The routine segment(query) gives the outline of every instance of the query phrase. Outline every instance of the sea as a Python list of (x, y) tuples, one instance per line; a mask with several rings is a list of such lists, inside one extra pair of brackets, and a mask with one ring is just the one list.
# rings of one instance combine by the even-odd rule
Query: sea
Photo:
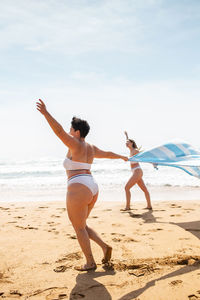
[[(67, 182), (65, 171), (63, 167), (63, 158), (49, 157), (30, 160), (0, 160), (0, 201), (41, 201), (45, 200), (54, 201), (61, 200), (65, 197)], [(200, 196), (200, 179), (191, 176), (179, 169), (171, 167), (161, 167), (157, 170), (150, 164), (140, 164), (143, 170), (143, 179), (148, 188), (153, 190), (165, 188), (170, 189), (176, 188), (176, 190), (194, 190), (198, 191)], [(131, 175), (130, 166), (129, 162), (125, 162), (121, 160), (95, 159), (92, 168), (92, 172), (94, 177), (98, 183), (101, 194), (111, 194), (117, 191), (122, 192), (127, 181)]]

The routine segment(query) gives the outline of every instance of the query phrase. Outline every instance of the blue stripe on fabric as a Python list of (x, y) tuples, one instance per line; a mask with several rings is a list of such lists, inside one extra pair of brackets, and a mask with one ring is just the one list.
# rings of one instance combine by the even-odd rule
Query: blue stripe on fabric
[(157, 160), (157, 156), (152, 153), (150, 152), (152, 151), (144, 151), (146, 152), (141, 152), (129, 158), (129, 161), (135, 161), (139, 162), (140, 161), (145, 162), (149, 162), (150, 159), (150, 161), (155, 160)]
[(198, 167), (192, 167), (192, 168), (196, 173), (196, 175), (197, 173), (200, 178), (200, 168)]
[(164, 146), (174, 153), (177, 157), (181, 156), (185, 156), (186, 155), (184, 151), (181, 149), (175, 144), (165, 144)]
[(162, 159), (168, 160), (168, 161), (172, 159), (170, 158), (169, 157), (164, 151), (159, 148), (156, 148), (152, 150), (151, 153), (151, 155), (153, 151), (154, 156), (155, 156), (161, 160)]
[(200, 153), (200, 152), (194, 150), (194, 148), (193, 150), (189, 144), (183, 144), (185, 143), (181, 144), (186, 148), (187, 148), (191, 155), (199, 155)]
[[(150, 150), (142, 152), (130, 158), (129, 161), (133, 161), (147, 163), (151, 163), (155, 165), (174, 167), (178, 168), (184, 171), (190, 175), (200, 178), (200, 151), (195, 150), (192, 146), (186, 143), (179, 143), (175, 144), (171, 143), (165, 144)], [(169, 153), (166, 152), (169, 151)], [(185, 148), (185, 153), (184, 151)]]

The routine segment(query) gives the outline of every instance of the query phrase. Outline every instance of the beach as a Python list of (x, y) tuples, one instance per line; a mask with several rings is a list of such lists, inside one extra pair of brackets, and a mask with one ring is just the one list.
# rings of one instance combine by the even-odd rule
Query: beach
[[(122, 213), (119, 208), (123, 208), (123, 202), (115, 201), (114, 195), (111, 202), (111, 194), (107, 194), (107, 201), (101, 201), (97, 202), (88, 220), (88, 225), (95, 229), (113, 249), (112, 260), (108, 265), (101, 265), (102, 251), (97, 245), (91, 242), (94, 255), (97, 265), (96, 271), (84, 272), (76, 271), (73, 267), (83, 265), (84, 259), (73, 229), (67, 216), (65, 201), (47, 201), (5, 202), (0, 203), (1, 218), (0, 223), (0, 299), (100, 299), (104, 300), (111, 299), (126, 300), (130, 299), (145, 300), (188, 300), (200, 299), (200, 221), (199, 217), (200, 205), (200, 200), (181, 200), (181, 193), (179, 193), (179, 200), (165, 199), (164, 192), (162, 196), (163, 201), (153, 201), (153, 211), (144, 209), (145, 205), (144, 200), (134, 203), (132, 211)], [(176, 190), (173, 195), (178, 199)]]
[[(197, 133), (199, 127), (200, 93), (199, 35), (200, 1), (127, 0), (105, 1), (8, 0), (0, 2), (0, 55), (1, 59), (0, 86), (0, 139), (1, 143), (0, 154), (0, 300), (132, 300), (200, 300), (200, 143)], [(68, 207), (71, 223), (66, 208), (66, 194), (68, 188)], [(97, 198), (98, 192), (98, 198), (89, 216), (87, 214)], [(91, 240), (92, 255), (90, 250), (89, 236)], [(100, 238), (90, 228), (97, 232)]]

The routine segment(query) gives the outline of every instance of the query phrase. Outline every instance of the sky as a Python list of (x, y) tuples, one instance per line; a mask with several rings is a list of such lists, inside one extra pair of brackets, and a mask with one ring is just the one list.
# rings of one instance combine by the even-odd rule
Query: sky
[(56, 0), (8, 0), (0, 2), (0, 136), (1, 143), (0, 152), (0, 160), (9, 159), (27, 159), (47, 157), (63, 157), (67, 150), (50, 129), (44, 118), (36, 109), (35, 103), (40, 97), (45, 102), (48, 110), (57, 121), (68, 131), (70, 127), (71, 118), (75, 115), (87, 120), (92, 128), (86, 140), (102, 149), (122, 153), (126, 152), (124, 130), (128, 131), (129, 136), (134, 139), (144, 150), (172, 140), (184, 140), (200, 148), (199, 126), (200, 94), (200, 0)]

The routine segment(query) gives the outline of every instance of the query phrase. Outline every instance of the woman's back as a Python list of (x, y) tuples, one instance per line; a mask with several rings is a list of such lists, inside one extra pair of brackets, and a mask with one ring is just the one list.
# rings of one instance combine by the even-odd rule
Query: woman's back
[(72, 149), (69, 149), (68, 154), (67, 152), (67, 157), (73, 161), (75, 161), (85, 163), (92, 164), (94, 157), (94, 150), (93, 146), (89, 144), (84, 141), (78, 141), (77, 145), (78, 146)]

